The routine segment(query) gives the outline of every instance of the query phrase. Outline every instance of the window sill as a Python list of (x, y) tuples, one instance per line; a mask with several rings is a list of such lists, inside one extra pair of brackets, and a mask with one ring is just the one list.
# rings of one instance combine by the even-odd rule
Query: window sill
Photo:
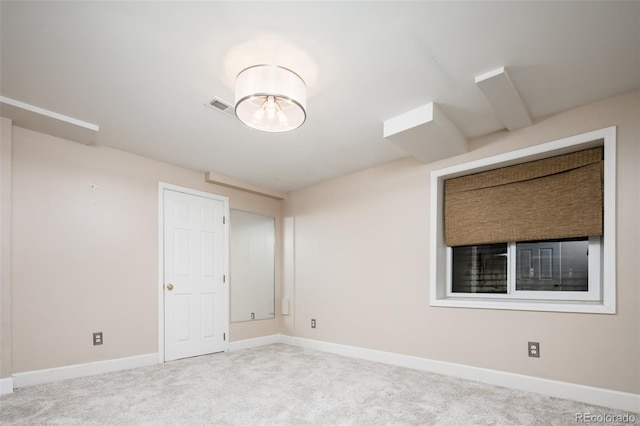
[(557, 312), (592, 313), (605, 314), (615, 314), (615, 309), (606, 305), (601, 302), (586, 302), (552, 301), (520, 300), (516, 299), (506, 300), (498, 300), (486, 298), (473, 298), (454, 297), (431, 300), (431, 306), (448, 307), (469, 308), (534, 311)]

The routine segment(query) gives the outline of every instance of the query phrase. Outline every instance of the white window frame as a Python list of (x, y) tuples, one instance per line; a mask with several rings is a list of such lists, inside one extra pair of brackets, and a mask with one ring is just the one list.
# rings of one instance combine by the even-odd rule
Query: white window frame
[[(478, 160), (433, 171), (431, 175), (430, 202), (430, 275), (429, 298), (430, 306), (469, 308), (591, 313), (616, 314), (616, 273), (615, 269), (616, 227), (616, 127), (612, 126), (578, 135)], [(444, 180), (452, 178), (592, 148), (599, 146), (604, 146), (604, 210), (603, 236), (598, 245), (600, 263), (589, 261), (590, 291), (588, 296), (564, 297), (547, 293), (576, 293), (580, 292), (552, 292), (512, 291), (508, 294), (452, 294), (450, 283), (452, 268), (451, 249), (446, 246), (444, 239), (443, 219), (444, 209)], [(508, 264), (508, 274), (515, 287), (515, 256), (512, 252)], [(591, 277), (600, 280), (592, 284)], [(590, 241), (590, 253), (594, 242)], [(592, 291), (601, 293), (594, 296)]]
[(453, 292), (452, 272), (453, 258), (453, 249), (449, 246), (446, 253), (447, 259), (447, 298), (504, 299), (528, 301), (562, 301), (579, 302), (583, 301), (600, 302), (602, 293), (602, 285), (601, 266), (602, 262), (601, 237), (591, 236), (588, 243), (589, 249), (588, 274), (588, 291), (540, 291), (516, 290), (516, 275), (517, 269), (516, 242), (507, 242), (507, 293), (475, 293)]

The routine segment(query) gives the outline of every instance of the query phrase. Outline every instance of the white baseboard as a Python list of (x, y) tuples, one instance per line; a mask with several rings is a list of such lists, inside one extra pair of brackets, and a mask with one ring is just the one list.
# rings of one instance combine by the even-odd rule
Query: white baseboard
[(229, 351), (234, 351), (258, 347), (268, 345), (270, 344), (283, 343), (291, 345), (294, 345), (294, 339), (293, 337), (280, 334), (271, 335), (248, 339), (230, 342), (228, 347)]
[(158, 353), (144, 355), (93, 362), (53, 368), (13, 374), (13, 385), (17, 388), (87, 376), (141, 367), (158, 364)]
[(0, 395), (9, 394), (13, 392), (13, 378), (4, 378), (0, 379)]
[(381, 351), (302, 338), (290, 338), (296, 346), (347, 356), (451, 376), (474, 381), (541, 394), (548, 396), (572, 400), (615, 409), (640, 413), (640, 395), (600, 388), (528, 376), (476, 367)]

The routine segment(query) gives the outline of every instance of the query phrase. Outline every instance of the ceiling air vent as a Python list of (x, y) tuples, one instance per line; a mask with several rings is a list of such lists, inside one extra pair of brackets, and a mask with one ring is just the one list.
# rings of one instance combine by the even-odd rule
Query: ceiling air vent
[(236, 118), (234, 107), (228, 102), (216, 97), (215, 97), (205, 104), (213, 109), (235, 118)]

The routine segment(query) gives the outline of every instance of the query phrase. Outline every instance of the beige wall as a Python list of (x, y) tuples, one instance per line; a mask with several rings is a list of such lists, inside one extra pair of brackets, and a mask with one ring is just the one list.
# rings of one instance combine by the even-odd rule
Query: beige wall
[[(470, 153), (427, 165), (405, 159), (292, 192), (283, 209), (284, 220), (296, 223), (283, 240), (295, 246), (293, 255), (285, 248), (285, 276), (283, 293), (295, 294), (295, 324), (285, 318), (282, 330), (296, 336), (398, 353), (640, 394), (640, 269), (637, 255), (640, 233), (638, 227), (640, 166), (640, 91), (608, 99), (548, 118), (520, 131), (500, 132), (472, 141)], [(537, 312), (430, 307), (428, 303), (429, 271), (429, 178), (432, 170), (614, 125), (618, 128), (617, 190), (617, 267), (618, 315)], [(540, 341), (542, 358), (528, 358), (526, 350), (527, 341)], [(292, 263), (295, 279), (287, 279), (287, 262)], [(317, 329), (310, 329), (310, 318), (317, 318)]]
[[(86, 146), (13, 126), (13, 244), (12, 248), (13, 284), (13, 335), (12, 344), (14, 373), (158, 352), (158, 211), (158, 180), (230, 197), (230, 207), (276, 217), (280, 233), (280, 201), (203, 182), (203, 174), (100, 146)], [(230, 339), (236, 340), (277, 333), (281, 322), (278, 314), (277, 319), (230, 325)], [(104, 346), (92, 346), (91, 337), (96, 330), (104, 333)], [(281, 250), (278, 246), (277, 257), (280, 266)], [(276, 281), (281, 278), (278, 266)], [(279, 303), (279, 288), (275, 298)]]

